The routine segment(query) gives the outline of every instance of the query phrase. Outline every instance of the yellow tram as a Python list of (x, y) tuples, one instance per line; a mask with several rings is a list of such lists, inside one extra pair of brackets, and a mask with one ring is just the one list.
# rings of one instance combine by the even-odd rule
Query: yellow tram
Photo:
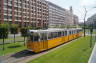
[(69, 41), (70, 41), (79, 37), (82, 35), (82, 29), (78, 28), (79, 29), (54, 29), (40, 30), (29, 30), (29, 35), (27, 43), (27, 46), (28, 50), (32, 51), (36, 53), (49, 49), (57, 46), (68, 42)]

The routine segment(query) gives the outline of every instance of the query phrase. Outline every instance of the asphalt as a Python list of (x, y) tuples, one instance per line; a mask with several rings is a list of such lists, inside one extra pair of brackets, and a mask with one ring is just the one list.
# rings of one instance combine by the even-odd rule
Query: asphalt
[(0, 55), (0, 63), (3, 63), (2, 59), (3, 61), (3, 59), (2, 55), (1, 57)]
[(89, 60), (88, 63), (96, 63), (96, 43), (95, 45), (91, 55)]

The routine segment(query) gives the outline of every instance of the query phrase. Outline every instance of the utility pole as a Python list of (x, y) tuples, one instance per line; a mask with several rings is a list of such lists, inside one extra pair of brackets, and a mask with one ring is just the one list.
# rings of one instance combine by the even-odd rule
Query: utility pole
[[(85, 11), (84, 20), (84, 38), (86, 35), (86, 30), (85, 25), (86, 27), (86, 21), (85, 23), (86, 19), (86, 18), (88, 11), (86, 8), (87, 7), (84, 7)], [(95, 8), (96, 8), (96, 7), (93, 7), (91, 10)], [(90, 10), (89, 9), (89, 11), (90, 11)]]
[(93, 36), (92, 38), (93, 30), (93, 22), (90, 27), (90, 33), (91, 37), (90, 38), (90, 49), (92, 46), (93, 38), (92, 40)]
[(85, 24), (87, 12), (88, 12), (86, 8), (87, 7), (84, 7), (85, 11), (84, 20), (84, 38), (86, 36), (86, 32), (85, 28), (86, 24)]

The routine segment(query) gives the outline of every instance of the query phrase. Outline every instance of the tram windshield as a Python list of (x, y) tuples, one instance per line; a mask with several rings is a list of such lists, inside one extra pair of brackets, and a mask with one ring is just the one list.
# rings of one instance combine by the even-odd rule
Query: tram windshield
[(35, 32), (31, 32), (29, 36), (29, 41), (35, 42), (33, 41), (39, 41), (40, 35), (39, 37), (39, 33)]

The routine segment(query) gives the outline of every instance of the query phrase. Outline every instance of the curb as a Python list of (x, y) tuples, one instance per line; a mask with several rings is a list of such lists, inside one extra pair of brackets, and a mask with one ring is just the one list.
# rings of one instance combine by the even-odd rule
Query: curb
[(93, 49), (92, 53), (89, 59), (88, 63), (96, 63), (96, 42), (95, 45)]

